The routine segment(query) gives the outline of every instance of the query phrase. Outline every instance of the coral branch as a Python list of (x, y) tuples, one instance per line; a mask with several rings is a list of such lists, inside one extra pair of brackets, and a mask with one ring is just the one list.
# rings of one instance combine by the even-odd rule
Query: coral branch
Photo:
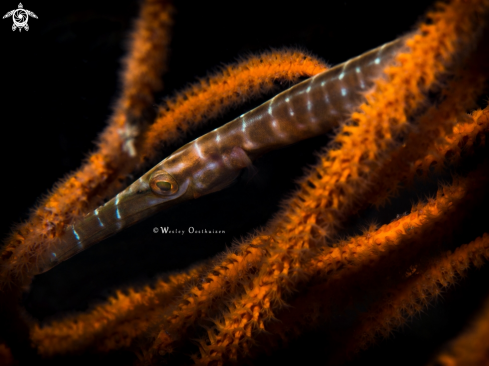
[[(417, 121), (415, 129), (409, 133), (404, 144), (391, 154), (390, 161), (379, 171), (376, 181), (372, 184), (368, 195), (376, 206), (382, 206), (392, 197), (397, 195), (401, 183), (410, 184), (414, 181), (414, 177), (423, 175), (426, 177), (429, 167), (437, 167), (440, 171), (443, 167), (445, 158), (454, 164), (459, 159), (463, 149), (466, 155), (472, 147), (477, 137), (481, 138), (488, 125), (489, 106), (483, 111), (475, 112), (470, 116), (465, 115), (465, 111), (474, 107), (476, 98), (483, 91), (487, 74), (487, 65), (488, 59), (484, 40), (480, 40), (479, 45), (480, 50), (471, 59), (469, 56), (469, 64), (461, 68), (455, 73), (456, 79), (451, 81), (447, 88), (443, 88), (442, 102), (433, 106)], [(450, 120), (454, 121), (458, 120), (457, 125), (451, 127)], [(482, 77), (486, 71), (486, 78)], [(484, 140), (477, 143), (484, 144)]]
[(158, 313), (183, 291), (195, 277), (199, 277), (206, 268), (205, 264), (201, 265), (186, 272), (169, 276), (167, 280), (161, 280), (154, 284), (154, 289), (147, 287), (141, 290), (129, 289), (126, 294), (118, 290), (115, 297), (109, 298), (107, 302), (93, 308), (90, 312), (60, 320), (42, 328), (35, 324), (31, 330), (31, 339), (41, 354), (45, 356), (82, 350), (89, 346), (95, 347), (101, 351), (107, 351), (124, 347), (129, 347), (134, 339), (144, 333), (158, 318)]
[(489, 105), (484, 110), (479, 109), (471, 113), (468, 120), (464, 122), (460, 122), (455, 125), (451, 134), (445, 137), (445, 141), (440, 144), (435, 144), (434, 149), (436, 153), (430, 154), (421, 159), (418, 159), (411, 168), (411, 174), (426, 175), (431, 166), (439, 166), (443, 165), (445, 159), (452, 163), (459, 161), (462, 156), (473, 154), (475, 149), (486, 145), (485, 136), (489, 129)]
[(162, 89), (161, 77), (166, 70), (168, 59), (168, 49), (170, 42), (170, 31), (173, 24), (172, 18), (174, 10), (170, 2), (166, 0), (146, 0), (142, 5), (141, 10), (130, 39), (128, 56), (124, 61), (124, 72), (121, 77), (122, 81), (122, 95), (114, 112), (113, 122), (119, 129), (119, 133), (124, 140), (123, 148), (131, 156), (135, 156), (134, 139), (152, 116), (151, 110), (155, 92)]

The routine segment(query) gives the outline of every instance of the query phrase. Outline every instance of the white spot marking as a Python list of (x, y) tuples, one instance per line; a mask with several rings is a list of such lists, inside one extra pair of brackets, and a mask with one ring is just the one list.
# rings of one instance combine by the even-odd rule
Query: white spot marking
[(380, 58), (376, 58), (374, 62), (376, 63), (374, 64), (379, 64), (380, 62)]
[(245, 121), (243, 118), (242, 123), (242, 132), (245, 132), (247, 126)]
[(346, 96), (347, 94), (347, 92), (345, 88), (342, 88), (341, 91), (342, 96)]
[(219, 142), (220, 140), (220, 138), (219, 133), (216, 133), (216, 142)]
[(329, 96), (326, 92), (325, 94), (325, 99), (326, 103), (330, 103)]
[(76, 231), (74, 227), (75, 226), (72, 226), (72, 230), (77, 240), (77, 243), (80, 248), (83, 248), (83, 246), (80, 240), (80, 236), (79, 235)]
[(195, 141), (194, 146), (195, 150), (196, 149), (198, 155), (202, 160), (203, 158), (203, 156), (199, 146), (198, 147), (197, 141)]
[(287, 139), (287, 135), (285, 134), (281, 131), (279, 123), (278, 124), (277, 120), (273, 119), (272, 122), (272, 127), (274, 128), (276, 135), (277, 136), (282, 139)]
[(120, 194), (121, 193), (117, 194), (115, 202), (116, 207), (119, 203), (120, 197), (119, 194), (120, 196)]
[(275, 99), (275, 96), (274, 99), (273, 97), (269, 103), (268, 111), (269, 115), (273, 117), (272, 112), (272, 105)]
[(357, 72), (355, 73), (360, 73), (360, 67), (356, 67), (355, 71)]
[(73, 225), (72, 228), (73, 233), (78, 241), (80, 241), (80, 237), (78, 233), (76, 231)]
[(326, 85), (326, 81), (322, 81), (321, 83), (321, 87), (324, 87)]
[(116, 209), (116, 215), (117, 219), (119, 219), (120, 221), (121, 217), (120, 212), (118, 206)]
[(170, 158), (174, 158), (183, 153), (186, 150), (181, 150), (172, 154), (167, 158), (165, 160), (169, 159)]
[(175, 169), (178, 170), (182, 170), (186, 166), (185, 162), (179, 162), (179, 163), (175, 165)]
[(312, 113), (312, 103), (310, 99), (308, 97), (307, 102), (307, 106), (309, 113), (311, 121), (311, 122), (316, 123), (317, 121), (317, 120)]
[(312, 86), (310, 84), (306, 90), (306, 91), (308, 94), (311, 90)]
[(101, 227), (105, 227), (104, 226), (99, 216), (98, 217), (99, 213), (97, 208), (94, 212), (97, 217), (99, 224)]
[[(294, 116), (294, 112), (293, 112), (292, 108), (289, 107), (289, 114), (290, 116)], [(290, 102), (290, 98), (288, 97), (284, 100), (288, 103)]]
[(211, 170), (215, 169), (218, 165), (217, 163), (210, 161), (212, 162), (207, 163), (206, 166), (206, 170)]

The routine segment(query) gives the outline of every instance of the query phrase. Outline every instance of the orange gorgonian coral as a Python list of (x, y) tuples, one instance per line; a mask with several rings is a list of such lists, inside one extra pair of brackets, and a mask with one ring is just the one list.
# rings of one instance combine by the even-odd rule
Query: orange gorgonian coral
[[(59, 237), (65, 228), (117, 192), (162, 155), (185, 140), (234, 114), (241, 108), (249, 108), (254, 98), (270, 96), (276, 90), (323, 71), (328, 67), (319, 59), (301, 50), (275, 50), (247, 56), (167, 99), (156, 112), (152, 106), (167, 64), (171, 30), (178, 5), (159, 0), (144, 0), (130, 40), (122, 74), (122, 90), (109, 123), (83, 166), (63, 180), (35, 208), (28, 220), (15, 228), (2, 247), (0, 281), (4, 327), (0, 336), (0, 357), (6, 364), (41, 359), (64, 362), (58, 357), (85, 354), (81, 362), (112, 361), (150, 365), (169, 363), (216, 365), (248, 361), (267, 362), (262, 349), (274, 350), (301, 333), (307, 339), (323, 340), (316, 353), (322, 363), (339, 364), (411, 320), (474, 267), (481, 267), (489, 257), (489, 244), (483, 209), (487, 203), (488, 164), (485, 138), (489, 128), (489, 106), (477, 107), (487, 90), (489, 55), (489, 0), (454, 0), (435, 4), (408, 39), (407, 48), (364, 95), (366, 101), (352, 113), (301, 178), (294, 193), (281, 203), (281, 210), (261, 213), (270, 221), (243, 221), (236, 216), (214, 228), (216, 221), (208, 220), (217, 212), (223, 217), (233, 210), (226, 195), (213, 195), (171, 210), (120, 234), (33, 280), (42, 256), (60, 246)], [(84, 256), (101, 267), (109, 265), (125, 251), (137, 251), (130, 257), (136, 262), (147, 246), (155, 262), (176, 260), (178, 264), (167, 267), (181, 270), (121, 291), (86, 310), (39, 322), (21, 308), (21, 292), (31, 286), (31, 300), (41, 281), (61, 281), (62, 271), (76, 271)], [(451, 350), (430, 357), (448, 365), (488, 362), (484, 342), (478, 342), (488, 327), (486, 310), (473, 328), (452, 344)], [(227, 191), (231, 195), (276, 188), (260, 187), (260, 177), (269, 169), (288, 169), (287, 162), (276, 166), (279, 156), (294, 160), (309, 142), (272, 153), (278, 158), (269, 166), (257, 162), (258, 172)], [(400, 213), (389, 224), (386, 203), (407, 194), (412, 187), (432, 195), (427, 202), (417, 199), (410, 212)], [(237, 239), (233, 227), (260, 228), (223, 253), (215, 232), (226, 234), (227, 240)], [(199, 245), (215, 248), (199, 256), (197, 246), (185, 249), (191, 226), (201, 234), (189, 237)], [(151, 252), (146, 241), (158, 233), (160, 250)], [(380, 222), (359, 233), (357, 228), (374, 217)], [(252, 212), (264, 211), (244, 204), (233, 205)], [(329, 137), (317, 137), (311, 145), (327, 143)], [(426, 178), (442, 185), (436, 192)], [(294, 353), (305, 360), (304, 347)], [(201, 261), (182, 271), (194, 259)], [(215, 258), (201, 260), (213, 253)]]

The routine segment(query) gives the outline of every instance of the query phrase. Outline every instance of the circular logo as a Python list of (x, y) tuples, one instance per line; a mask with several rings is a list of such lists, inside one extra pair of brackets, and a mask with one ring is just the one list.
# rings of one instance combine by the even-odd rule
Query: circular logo
[(156, 227), (154, 227), (153, 231), (154, 233), (158, 233), (159, 229)]
[(16, 9), (12, 15), (13, 20), (14, 24), (18, 27), (23, 27), (27, 24), (28, 20), (28, 13), (23, 9)]
[(38, 18), (36, 14), (29, 10), (23, 8), (22, 3), (19, 3), (18, 8), (10, 11), (2, 17), (4, 19), (12, 16), (13, 23), (12, 27), (12, 31), (19, 30), (19, 33), (23, 29), (27, 31), (29, 30), (28, 21), (29, 17)]

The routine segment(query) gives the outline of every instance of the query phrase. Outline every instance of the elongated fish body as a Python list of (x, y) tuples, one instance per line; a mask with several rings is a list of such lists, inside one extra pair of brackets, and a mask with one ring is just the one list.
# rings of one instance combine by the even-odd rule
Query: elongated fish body
[(399, 39), (345, 62), (302, 82), (279, 94), (267, 102), (227, 124), (203, 136), (194, 142), (200, 141), (204, 144), (215, 141), (218, 146), (217, 141), (227, 141), (226, 145), (239, 146), (247, 153), (251, 160), (269, 151), (277, 149), (311, 137), (326, 133), (346, 120), (355, 108), (364, 102), (363, 93), (373, 87), (373, 80), (381, 75), (383, 70), (393, 57), (404, 45), (403, 39)]
[(237, 177), (242, 169), (250, 165), (253, 160), (265, 153), (329, 131), (345, 121), (364, 100), (363, 93), (373, 87), (373, 81), (382, 75), (383, 70), (405, 46), (405, 38), (400, 38), (328, 70), (302, 82), (279, 94), (267, 102), (182, 147), (154, 167), (117, 196), (69, 227), (61, 238), (62, 243), (41, 264), (38, 273), (42, 273), (92, 245), (149, 216), (156, 212), (183, 201), (196, 198), (225, 188)]

